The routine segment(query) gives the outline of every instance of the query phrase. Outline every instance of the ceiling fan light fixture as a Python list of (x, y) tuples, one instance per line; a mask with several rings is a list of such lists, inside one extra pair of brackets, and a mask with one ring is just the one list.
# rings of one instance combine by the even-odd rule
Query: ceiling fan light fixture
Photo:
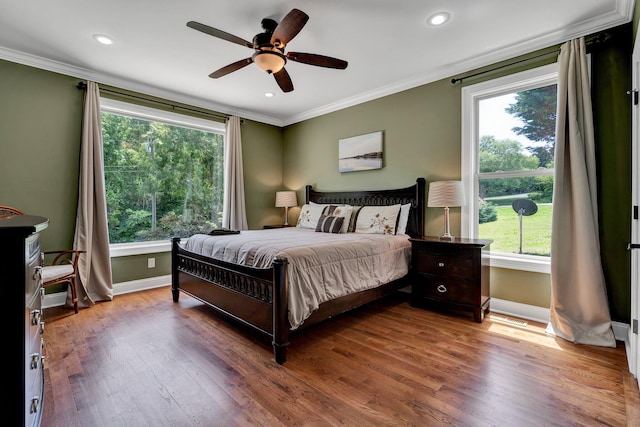
[(431, 26), (439, 26), (444, 24), (449, 20), (451, 16), (449, 13), (445, 12), (439, 12), (432, 15), (427, 19), (427, 23)]
[(270, 74), (274, 74), (278, 72), (283, 68), (286, 63), (286, 58), (281, 54), (275, 51), (271, 50), (261, 50), (256, 52), (253, 56), (253, 62), (261, 69), (266, 72)]

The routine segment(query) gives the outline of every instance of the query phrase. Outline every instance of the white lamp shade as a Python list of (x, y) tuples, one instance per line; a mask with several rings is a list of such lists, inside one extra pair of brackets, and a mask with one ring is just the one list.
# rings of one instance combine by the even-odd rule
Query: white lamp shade
[(295, 191), (277, 191), (276, 196), (275, 207), (292, 207), (297, 206), (297, 197)]
[(462, 181), (439, 181), (430, 183), (428, 198), (428, 207), (446, 207), (465, 206), (466, 204), (464, 185)]

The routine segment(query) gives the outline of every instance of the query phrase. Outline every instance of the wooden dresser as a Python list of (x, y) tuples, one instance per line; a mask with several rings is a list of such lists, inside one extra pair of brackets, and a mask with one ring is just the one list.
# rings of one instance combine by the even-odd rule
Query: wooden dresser
[(9, 333), (5, 342), (7, 349), (4, 353), (6, 362), (2, 381), (5, 388), (2, 409), (3, 417), (8, 420), (19, 420), (13, 425), (36, 426), (40, 425), (44, 395), (44, 375), (42, 351), (43, 347), (42, 334), (44, 330), (44, 324), (41, 319), (42, 284), (41, 273), (42, 260), (40, 238), (40, 234), (48, 225), (48, 219), (27, 214), (0, 219), (0, 299), (3, 303), (2, 314), (2, 324)]
[(490, 309), (489, 272), (489, 251), (491, 240), (457, 238), (452, 241), (441, 240), (437, 237), (424, 237), (410, 240), (412, 244), (412, 264), (411, 268), (412, 278), (412, 305), (416, 306), (425, 303), (440, 307), (448, 307), (456, 309), (473, 311), (474, 320), (481, 323)]

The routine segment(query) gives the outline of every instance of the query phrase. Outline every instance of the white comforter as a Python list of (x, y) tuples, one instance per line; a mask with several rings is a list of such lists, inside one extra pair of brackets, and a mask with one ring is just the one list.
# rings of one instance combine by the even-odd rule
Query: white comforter
[(373, 288), (402, 277), (408, 273), (411, 249), (408, 235), (390, 235), (348, 233), (342, 234), (320, 233), (310, 229), (290, 228), (244, 231), (235, 235), (212, 236), (201, 234), (192, 235), (184, 246), (186, 250), (217, 259), (259, 268), (268, 268), (276, 257), (288, 258), (289, 305), (289, 319), (292, 330), (298, 328), (311, 313), (325, 301), (362, 290)]

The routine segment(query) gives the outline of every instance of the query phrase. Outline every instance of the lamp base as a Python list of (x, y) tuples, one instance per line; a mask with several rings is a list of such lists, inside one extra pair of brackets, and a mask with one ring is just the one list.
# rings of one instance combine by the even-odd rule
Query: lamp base
[(441, 241), (453, 241), (454, 237), (450, 234), (449, 217), (449, 208), (445, 206), (444, 211), (444, 233), (440, 238)]

